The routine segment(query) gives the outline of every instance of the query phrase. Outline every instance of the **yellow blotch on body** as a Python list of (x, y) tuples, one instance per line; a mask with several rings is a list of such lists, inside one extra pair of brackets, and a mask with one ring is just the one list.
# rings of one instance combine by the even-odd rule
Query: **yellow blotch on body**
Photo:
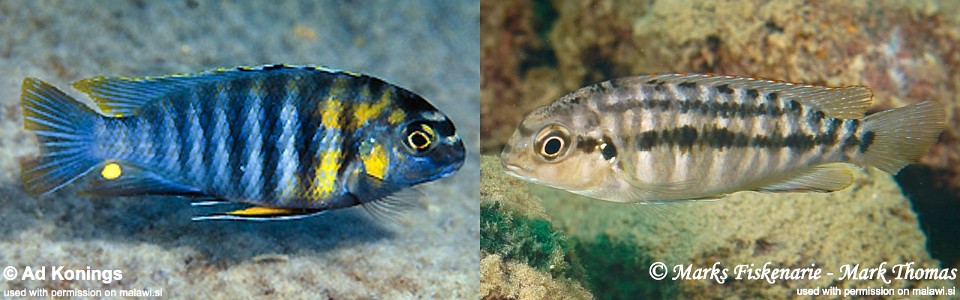
[(335, 189), (336, 178), (337, 170), (339, 169), (342, 158), (342, 153), (338, 150), (334, 150), (330, 151), (325, 151), (321, 153), (320, 162), (320, 166), (316, 169), (312, 187), (310, 193), (310, 198), (316, 200), (321, 200), (327, 198), (332, 195)]
[(365, 124), (371, 120), (382, 115), (393, 97), (393, 92), (387, 88), (382, 94), (379, 100), (373, 103), (362, 103), (358, 105), (354, 113), (356, 124), (361, 125)]
[(370, 152), (361, 155), (361, 159), (367, 174), (378, 179), (383, 179), (387, 170), (389, 164), (389, 160), (382, 145), (377, 144), (372, 146)]
[(404, 112), (400, 109), (396, 109), (389, 115), (388, 119), (389, 123), (394, 125), (398, 124), (404, 120), (406, 116)]
[(388, 103), (383, 101), (379, 101), (375, 103), (362, 103), (358, 105), (354, 113), (354, 116), (356, 124), (361, 125), (365, 124), (371, 120), (381, 115), (386, 107)]
[(326, 101), (321, 111), (322, 121), (322, 125), (327, 128), (334, 129), (340, 129), (342, 125), (340, 121), (341, 114), (343, 109), (341, 101), (331, 99)]
[(104, 179), (111, 180), (115, 179), (121, 176), (122, 172), (121, 167), (116, 163), (108, 163), (102, 168), (101, 175)]
[(339, 78), (334, 80), (334, 81), (328, 95), (322, 100), (323, 105), (317, 107), (317, 111), (321, 116), (321, 121), (324, 127), (332, 129), (341, 129), (343, 125), (341, 122), (341, 116), (343, 113), (343, 102), (340, 100), (343, 94), (346, 91), (347, 79)]

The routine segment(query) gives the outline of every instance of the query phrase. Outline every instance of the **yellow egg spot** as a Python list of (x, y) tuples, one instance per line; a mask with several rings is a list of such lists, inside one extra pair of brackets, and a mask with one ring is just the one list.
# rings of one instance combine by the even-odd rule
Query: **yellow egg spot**
[(389, 164), (389, 160), (382, 146), (378, 144), (372, 146), (370, 152), (361, 155), (361, 160), (362, 160), (367, 174), (378, 179), (383, 179), (387, 170)]
[(102, 168), (101, 174), (104, 179), (111, 180), (115, 179), (121, 176), (122, 172), (120, 166), (116, 163), (109, 163)]

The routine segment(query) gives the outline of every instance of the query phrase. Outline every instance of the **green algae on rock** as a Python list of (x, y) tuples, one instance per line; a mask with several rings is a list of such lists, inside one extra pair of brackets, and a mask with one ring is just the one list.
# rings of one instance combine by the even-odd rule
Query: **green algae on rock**
[(577, 281), (568, 277), (582, 277), (582, 272), (568, 261), (569, 248), (562, 234), (555, 230), (544, 213), (539, 199), (526, 192), (527, 188), (523, 183), (508, 177), (502, 171), (498, 160), (491, 156), (483, 156), (481, 160), (481, 196), (480, 200), (481, 214), (480, 226), (481, 270), (480, 274), (481, 296), (485, 299), (519, 298), (526, 299), (589, 299), (593, 297)]

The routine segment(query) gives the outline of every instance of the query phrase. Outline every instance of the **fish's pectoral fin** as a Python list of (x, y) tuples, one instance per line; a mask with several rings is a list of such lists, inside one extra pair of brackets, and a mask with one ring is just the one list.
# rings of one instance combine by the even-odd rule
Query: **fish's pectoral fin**
[(80, 193), (92, 196), (124, 196), (147, 195), (192, 196), (205, 196), (204, 192), (199, 189), (170, 180), (129, 162), (108, 160), (101, 165), (95, 177), (90, 180), (87, 187)]
[[(666, 183), (652, 183), (646, 182), (637, 177), (638, 172), (637, 167), (639, 166), (628, 158), (632, 156), (625, 156), (626, 158), (618, 163), (619, 167), (624, 174), (624, 181), (632, 190), (626, 195), (622, 195), (618, 201), (623, 202), (656, 202), (667, 203), (679, 200), (685, 200), (689, 199), (690, 190), (702, 184), (700, 180), (689, 180)], [(651, 198), (645, 195), (658, 195), (660, 199), (648, 200)], [(704, 198), (720, 198), (724, 195), (713, 195)]]
[(360, 173), (355, 173), (348, 178), (348, 185), (350, 188), (350, 194), (370, 214), (380, 219), (386, 219), (397, 221), (401, 213), (417, 206), (416, 200), (422, 195), (419, 190), (386, 182), (376, 177)]
[(784, 178), (757, 188), (756, 191), (765, 192), (831, 192), (845, 189), (853, 183), (854, 177), (850, 169), (846, 164), (840, 163), (832, 163), (818, 166), (786, 176)]
[(224, 213), (193, 217), (191, 221), (226, 220), (251, 221), (267, 221), (294, 220), (306, 218), (324, 213), (327, 210), (317, 209), (307, 209), (285, 208), (258, 206), (253, 206)]
[(384, 220), (389, 220), (394, 222), (398, 222), (402, 213), (417, 207), (421, 204), (417, 201), (423, 194), (417, 189), (410, 188), (382, 197), (372, 201), (361, 201), (361, 207), (376, 218)]

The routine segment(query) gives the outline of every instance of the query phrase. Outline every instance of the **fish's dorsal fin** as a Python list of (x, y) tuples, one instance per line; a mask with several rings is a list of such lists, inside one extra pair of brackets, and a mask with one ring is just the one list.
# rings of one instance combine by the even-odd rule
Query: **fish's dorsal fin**
[(737, 89), (757, 90), (762, 97), (771, 93), (777, 93), (780, 98), (789, 98), (794, 97), (803, 104), (815, 107), (822, 111), (827, 117), (835, 118), (852, 119), (862, 118), (872, 103), (872, 91), (868, 88), (863, 86), (827, 87), (745, 77), (699, 74), (666, 74), (662, 75), (641, 76), (634, 79), (640, 82), (646, 82), (655, 81), (674, 84), (687, 83), (695, 83), (712, 86), (722, 86), (726, 84), (728, 88)]
[(854, 177), (850, 169), (844, 163), (833, 163), (822, 165), (788, 175), (783, 177), (784, 178), (760, 187), (754, 190), (762, 192), (831, 192), (845, 189), (853, 183)]
[(317, 71), (335, 73), (343, 73), (353, 76), (360, 75), (317, 66), (302, 66), (277, 64), (252, 67), (220, 68), (196, 73), (137, 78), (100, 76), (77, 81), (72, 84), (74, 88), (89, 95), (105, 115), (117, 117), (136, 115), (142, 106), (155, 100), (198, 84), (214, 82), (259, 72), (302, 71)]

